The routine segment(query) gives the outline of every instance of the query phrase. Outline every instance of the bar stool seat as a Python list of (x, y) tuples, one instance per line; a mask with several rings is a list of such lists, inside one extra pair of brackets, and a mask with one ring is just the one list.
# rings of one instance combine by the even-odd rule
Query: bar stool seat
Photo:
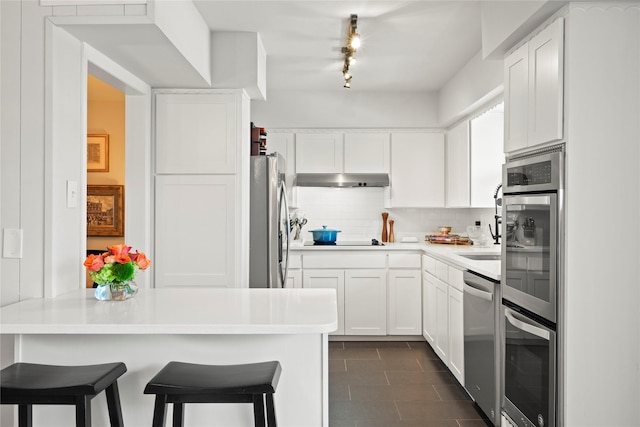
[(19, 404), (19, 427), (32, 427), (32, 405), (76, 405), (76, 427), (91, 427), (91, 399), (105, 389), (111, 427), (124, 427), (117, 383), (117, 379), (125, 373), (127, 369), (124, 363), (117, 362), (105, 364), (78, 366), (64, 366), (23, 363), (16, 363), (0, 371), (0, 404)]
[(265, 419), (264, 400), (266, 400), (266, 418), (269, 427), (276, 427), (276, 419), (273, 398), (281, 372), (281, 364), (277, 361), (235, 365), (206, 365), (177, 362), (173, 361), (168, 363), (145, 387), (144, 394), (156, 394), (153, 423), (153, 427), (164, 427), (166, 418), (166, 404), (173, 403), (173, 427), (182, 427), (184, 420), (184, 403), (253, 403), (255, 427), (265, 427)]

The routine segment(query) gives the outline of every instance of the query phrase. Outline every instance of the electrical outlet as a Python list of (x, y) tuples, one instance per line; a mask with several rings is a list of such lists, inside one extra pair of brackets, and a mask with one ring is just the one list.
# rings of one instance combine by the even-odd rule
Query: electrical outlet
[(22, 258), (23, 234), (23, 229), (4, 229), (3, 236), (3, 258)]

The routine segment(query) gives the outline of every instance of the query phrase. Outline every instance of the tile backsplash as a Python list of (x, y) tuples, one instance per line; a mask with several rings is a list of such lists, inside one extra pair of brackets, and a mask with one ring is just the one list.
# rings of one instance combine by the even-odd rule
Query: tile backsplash
[(327, 188), (299, 187), (294, 189), (297, 193), (297, 207), (293, 209), (304, 213), (308, 221), (301, 231), (303, 241), (312, 240), (312, 234), (308, 231), (321, 228), (323, 224), (332, 229), (342, 230), (338, 235), (338, 240), (368, 240), (375, 238), (380, 240), (382, 227), (382, 212), (389, 212), (389, 218), (394, 220), (394, 233), (397, 242), (404, 236), (414, 236), (423, 242), (425, 234), (436, 232), (440, 226), (452, 226), (452, 233), (465, 233), (467, 225), (473, 225), (479, 219), (484, 227), (494, 223), (494, 209), (488, 208), (392, 208), (388, 209), (384, 208), (385, 188)]

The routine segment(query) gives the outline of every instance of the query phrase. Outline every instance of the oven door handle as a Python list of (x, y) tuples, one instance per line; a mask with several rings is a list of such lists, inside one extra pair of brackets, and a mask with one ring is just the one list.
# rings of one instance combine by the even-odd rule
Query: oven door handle
[(487, 292), (476, 288), (471, 286), (467, 283), (465, 282), (463, 287), (464, 291), (464, 292), (476, 297), (490, 302), (493, 301), (493, 295), (491, 292)]
[(516, 318), (517, 314), (505, 307), (505, 315), (507, 319), (512, 325), (521, 330), (536, 336), (545, 340), (550, 341), (550, 333), (546, 330), (530, 324), (520, 319)]

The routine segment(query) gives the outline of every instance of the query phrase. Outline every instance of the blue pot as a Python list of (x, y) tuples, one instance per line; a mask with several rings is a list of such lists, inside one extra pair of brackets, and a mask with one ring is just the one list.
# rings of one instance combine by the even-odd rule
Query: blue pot
[(338, 234), (341, 230), (335, 230), (327, 229), (324, 224), (321, 229), (311, 230), (309, 232), (313, 233), (313, 239), (315, 243), (326, 244), (335, 243)]

